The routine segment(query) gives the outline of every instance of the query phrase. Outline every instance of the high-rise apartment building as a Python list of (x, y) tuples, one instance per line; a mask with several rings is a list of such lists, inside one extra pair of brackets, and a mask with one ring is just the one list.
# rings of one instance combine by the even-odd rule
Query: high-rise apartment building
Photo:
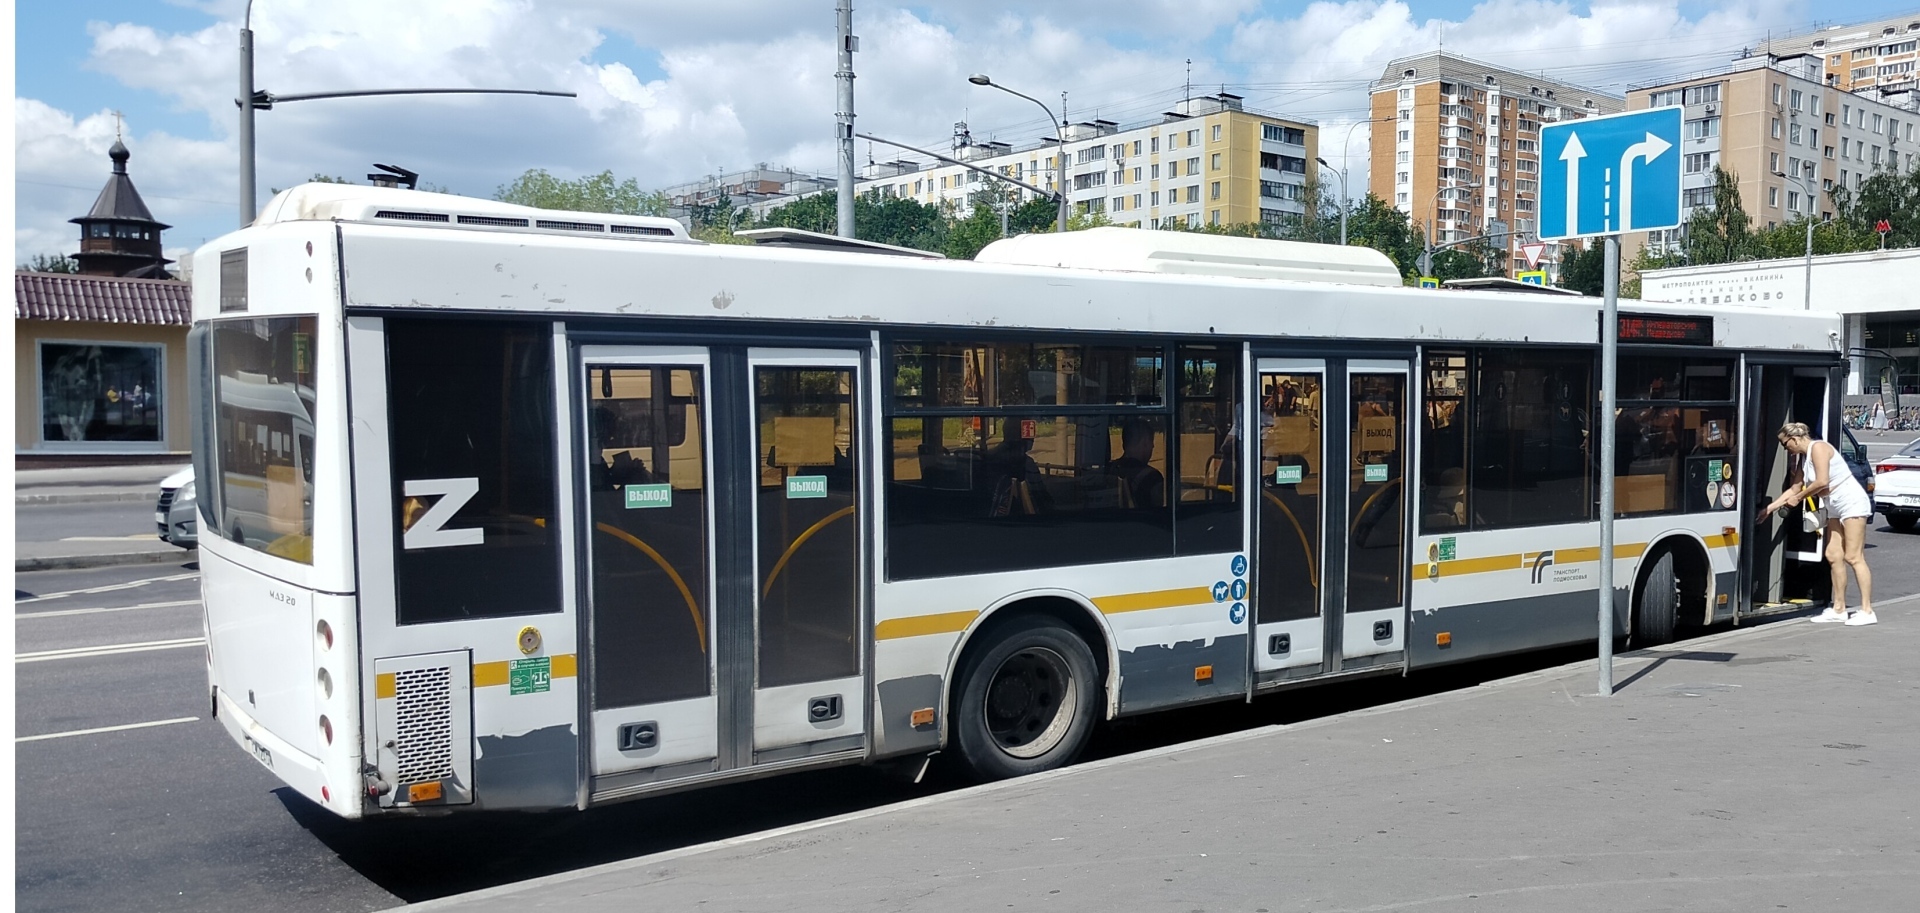
[[(1408, 214), (1419, 230), (1429, 231), (1436, 246), (1492, 234), (1494, 247), (1508, 251), (1509, 273), (1528, 268), (1519, 246), (1536, 238), (1540, 175), (1539, 134), (1541, 126), (1564, 120), (1620, 112), (1625, 99), (1605, 92), (1437, 51), (1392, 61), (1371, 88), (1371, 126), (1370, 187), (1373, 193)], [(1555, 254), (1550, 252), (1544, 265), (1551, 269)]]
[[(1318, 129), (1313, 123), (1245, 109), (1239, 96), (1224, 92), (1187, 102), (1150, 123), (1127, 127), (1101, 119), (1068, 125), (1063, 152), (1057, 136), (1021, 147), (1001, 142), (975, 142), (964, 124), (957, 124), (950, 157), (1051, 191), (1063, 185), (1074, 213), (1102, 213), (1114, 224), (1154, 228), (1261, 222), (1279, 225), (1296, 223), (1305, 212), (1305, 182), (1318, 148)], [(929, 205), (950, 204), (962, 217), (970, 211), (974, 193), (988, 187), (988, 177), (964, 166), (942, 163), (926, 165), (902, 158), (868, 165), (856, 185), (857, 192), (907, 198)], [(1034, 197), (1033, 193), (1008, 186), (1014, 205)], [(753, 207), (762, 213), (791, 199), (770, 199)]]
[[(1851, 93), (1839, 88), (1820, 53), (1785, 57), (1757, 55), (1742, 58), (1717, 71), (1630, 88), (1627, 107), (1634, 110), (1675, 105), (1683, 106), (1682, 179), (1682, 219), (1712, 204), (1713, 173), (1716, 165), (1736, 177), (1741, 200), (1755, 227), (1769, 227), (1811, 215), (1830, 219), (1834, 212), (1831, 191), (1840, 185), (1857, 190), (1868, 175), (1883, 168), (1910, 170), (1915, 166), (1915, 129), (1920, 113), (1909, 107), (1910, 93), (1889, 94), (1869, 85)], [(1645, 243), (1661, 251), (1679, 242), (1678, 230), (1624, 238), (1623, 253), (1630, 258)]]
[(1761, 51), (1782, 58), (1810, 55), (1821, 58), (1822, 80), (1848, 93), (1871, 89), (1887, 95), (1908, 95), (1916, 90), (1916, 63), (1920, 61), (1920, 12), (1905, 16), (1862, 24), (1829, 26), (1805, 35), (1769, 42)]

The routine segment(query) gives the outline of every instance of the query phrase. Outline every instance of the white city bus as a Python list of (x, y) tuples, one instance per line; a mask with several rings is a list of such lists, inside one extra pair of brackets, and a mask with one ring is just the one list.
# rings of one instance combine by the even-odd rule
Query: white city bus
[(413, 191), (311, 184), (280, 193), (257, 222), (196, 254), (192, 343), (200, 498), (211, 705), (233, 738), (299, 793), (347, 818), (429, 810), (573, 808), (801, 768), (953, 753), (984, 778), (1067, 764), (1101, 719), (1590, 640), (1594, 635), (1598, 472), (1618, 478), (1617, 630), (1635, 642), (1822, 598), (1818, 545), (1792, 513), (1755, 526), (1754, 509), (1788, 472), (1772, 432), (1789, 417), (1833, 433), (1841, 369), (1837, 316), (1742, 306), (1627, 306), (1622, 321), (1616, 454), (1595, 454), (1599, 302), (1535, 294), (1407, 290), (1385, 258), (1370, 250), (1116, 228), (1002, 240), (972, 262), (802, 246), (700, 244), (669, 220), (554, 212)]

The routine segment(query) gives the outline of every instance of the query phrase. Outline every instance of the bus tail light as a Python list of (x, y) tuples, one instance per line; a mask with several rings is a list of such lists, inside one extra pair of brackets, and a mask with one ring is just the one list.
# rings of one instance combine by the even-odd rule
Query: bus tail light
[(319, 717), (319, 724), (325, 743), (331, 745), (333, 738), (333, 727), (329, 718), (324, 714)]
[(333, 692), (333, 684), (332, 677), (327, 669), (323, 668), (318, 671), (317, 677), (318, 689), (323, 699), (330, 699)]
[(316, 635), (320, 642), (323, 649), (330, 650), (333, 645), (334, 639), (333, 631), (331, 625), (323, 619), (316, 624)]
[(323, 802), (330, 802), (330, 789), (325, 785), (323, 785), (320, 791)]

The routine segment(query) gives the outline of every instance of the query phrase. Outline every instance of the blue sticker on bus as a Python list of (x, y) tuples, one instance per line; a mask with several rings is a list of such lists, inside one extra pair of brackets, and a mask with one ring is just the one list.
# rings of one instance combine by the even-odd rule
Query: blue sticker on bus
[(1230, 619), (1232, 623), (1237, 625), (1242, 623), (1245, 619), (1246, 615), (1246, 609), (1244, 603), (1237, 602), (1230, 608)]
[(1232, 558), (1231, 565), (1231, 572), (1235, 577), (1243, 576), (1247, 573), (1248, 567), (1248, 563), (1247, 558), (1243, 555), (1236, 555)]
[(1246, 598), (1247, 592), (1247, 585), (1245, 579), (1237, 579), (1231, 582), (1231, 598), (1235, 600), (1242, 600)]
[(1229, 584), (1225, 581), (1217, 581), (1212, 588), (1212, 593), (1213, 599), (1217, 602), (1226, 602), (1230, 589)]

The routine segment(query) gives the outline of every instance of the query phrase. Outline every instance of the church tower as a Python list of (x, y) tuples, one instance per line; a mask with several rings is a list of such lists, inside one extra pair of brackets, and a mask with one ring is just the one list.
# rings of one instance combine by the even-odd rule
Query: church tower
[(109, 152), (114, 170), (88, 215), (70, 220), (81, 226), (81, 250), (72, 257), (80, 264), (80, 274), (91, 275), (162, 279), (172, 277), (165, 269), (170, 261), (162, 255), (161, 232), (170, 226), (155, 221), (128, 176), (127, 164), (131, 154), (118, 138)]

